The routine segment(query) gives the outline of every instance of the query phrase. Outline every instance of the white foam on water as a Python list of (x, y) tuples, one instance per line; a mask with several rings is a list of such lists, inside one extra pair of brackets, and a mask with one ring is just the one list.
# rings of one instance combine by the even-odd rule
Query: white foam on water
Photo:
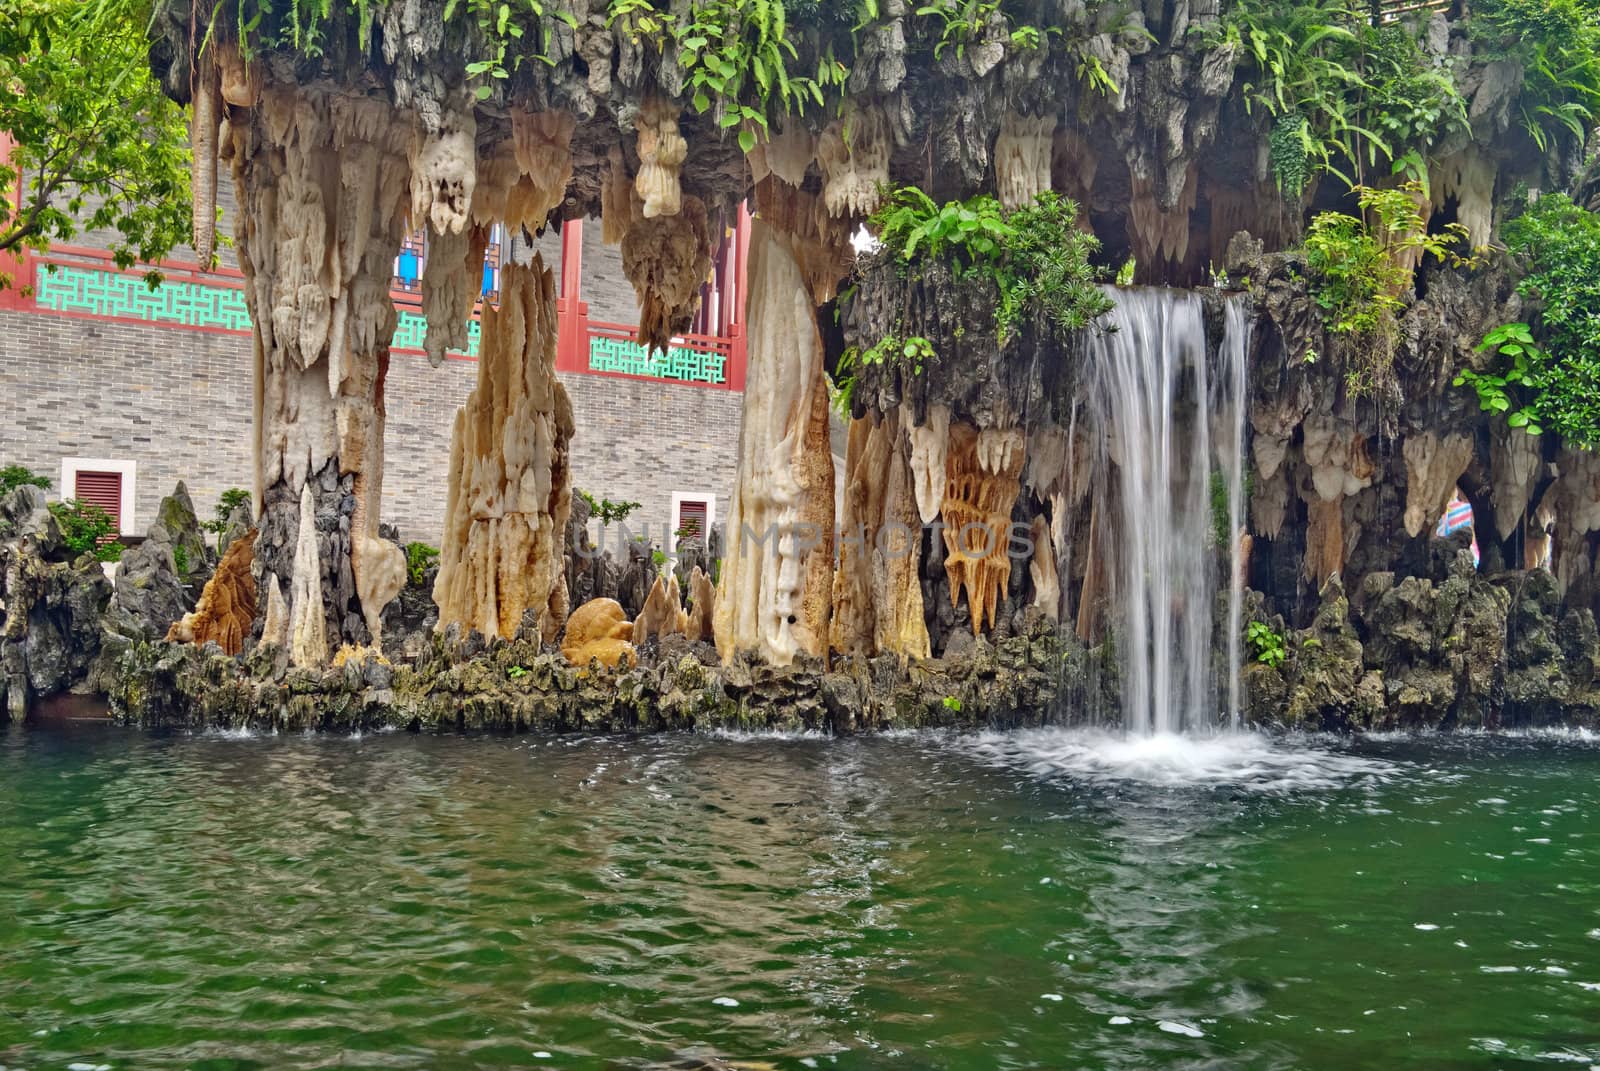
[(714, 728), (704, 731), (704, 735), (717, 740), (742, 743), (784, 741), (820, 740), (831, 739), (830, 734), (820, 730), (741, 730), (722, 728)]
[(1333, 789), (1358, 780), (1385, 780), (1399, 771), (1395, 763), (1339, 752), (1301, 738), (1274, 738), (1254, 733), (1220, 733), (1206, 736), (1163, 733), (1146, 736), (1091, 730), (1042, 729), (983, 733), (974, 737), (952, 738), (964, 752), (988, 764), (1021, 770), (1042, 778), (1062, 777), (1095, 781), (1124, 781), (1160, 786), (1234, 787), (1254, 792), (1283, 792)]
[(1192, 1038), (1200, 1038), (1205, 1036), (1203, 1031), (1192, 1025), (1179, 1022), (1163, 1020), (1157, 1023), (1158, 1029), (1164, 1032)]
[(1132, 1021), (1130, 1017), (1122, 1015), (1114, 1015), (1107, 1020), (1110, 1025), (1129, 1025)]
[(712, 1003), (724, 1007), (733, 1008), (739, 1006), (739, 1001), (734, 998), (723, 996), (719, 996), (712, 999)]

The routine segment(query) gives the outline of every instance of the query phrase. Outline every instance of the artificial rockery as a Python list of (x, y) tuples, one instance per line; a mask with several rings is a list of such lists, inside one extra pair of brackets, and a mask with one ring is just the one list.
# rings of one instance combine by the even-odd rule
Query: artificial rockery
[[(1216, 455), (1191, 457), (1180, 504), (1207, 512), (1209, 586), (1173, 589), (1157, 620), (1219, 591), (1207, 654), (1248, 721), (1302, 726), (1497, 725), (1595, 718), (1600, 467), (1575, 425), (1541, 427), (1488, 333), (1518, 323), (1542, 332), (1549, 295), (1518, 283), (1528, 261), (1503, 254), (1502, 232), (1532, 189), (1596, 195), (1580, 174), (1600, 79), (1577, 63), (1557, 78), (1522, 50), (1518, 7), (1404, 11), (1401, 22), (1334, 4), (863, 2), (859, 3), (409, 0), (322, 4), (227, 0), (217, 6), (161, 5), (152, 56), (172, 95), (192, 107), (198, 249), (211, 249), (216, 168), (230, 166), (239, 202), (236, 242), (254, 323), (256, 513), (248, 632), (227, 642), (195, 628), (123, 652), (110, 691), (118, 715), (145, 724), (659, 727), (715, 724), (832, 727), (1065, 720), (1114, 712), (1134, 646), (1169, 642), (1124, 622), (1129, 508), (1149, 445), (1107, 422), (1110, 280), (1185, 287), (1195, 337), (1134, 340), (1196, 348), (1168, 385), (1171, 424)], [(749, 361), (735, 490), (716, 554), (678, 580), (636, 554), (624, 566), (583, 558), (585, 511), (572, 500), (567, 444), (582, 434), (554, 372), (554, 285), (544, 266), (509, 272), (500, 308), (485, 310), (478, 386), (452, 430), (442, 556), (429, 593), (379, 526), (391, 262), (408, 225), (430, 228), (423, 297), (431, 359), (462, 343), (490, 225), (539, 229), (598, 215), (639, 296), (641, 340), (659, 346), (689, 326), (714, 243), (742, 201), (755, 209), (748, 287)], [(1432, 529), (1457, 486), (1472, 502), (1482, 563)], [(830, 405), (849, 420), (841, 514), (829, 444)], [(1242, 352), (1242, 381), (1224, 394), (1220, 352)], [(883, 242), (858, 258), (852, 239), (865, 223)]]

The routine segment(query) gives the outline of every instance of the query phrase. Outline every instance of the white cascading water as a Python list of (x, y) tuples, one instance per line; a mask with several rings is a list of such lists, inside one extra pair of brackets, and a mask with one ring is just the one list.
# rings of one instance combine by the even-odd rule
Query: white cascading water
[[(1220, 703), (1228, 703), (1227, 723), (1238, 723), (1239, 533), (1243, 508), (1242, 473), (1246, 320), (1237, 302), (1230, 299), (1215, 396), (1210, 386), (1213, 370), (1207, 356), (1202, 300), (1196, 293), (1155, 288), (1108, 290), (1117, 305), (1108, 318), (1117, 330), (1096, 335), (1087, 343), (1091, 410), (1098, 446), (1094, 463), (1094, 493), (1102, 513), (1097, 550), (1110, 586), (1111, 626), (1122, 661), (1123, 722), (1129, 731), (1150, 734), (1216, 727)], [(1229, 599), (1229, 679), (1225, 701), (1211, 671), (1214, 603), (1217, 583), (1210, 488), (1213, 463), (1224, 473), (1231, 540)], [(1212, 414), (1227, 414), (1232, 426), (1213, 450)]]

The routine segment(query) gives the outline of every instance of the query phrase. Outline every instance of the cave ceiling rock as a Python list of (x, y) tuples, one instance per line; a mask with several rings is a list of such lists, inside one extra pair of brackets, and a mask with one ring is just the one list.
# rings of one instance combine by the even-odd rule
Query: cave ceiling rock
[(564, 621), (567, 610), (562, 546), (570, 502), (569, 444), (574, 431), (571, 405), (555, 374), (557, 329), (553, 277), (536, 254), (532, 268), (508, 265), (503, 269), (501, 306), (484, 308), (477, 385), (456, 417), (452, 438), (440, 566), (434, 589), (441, 629), (454, 622), (490, 637), (512, 638), (529, 609), (536, 614), (539, 632), (546, 642), (553, 641)]

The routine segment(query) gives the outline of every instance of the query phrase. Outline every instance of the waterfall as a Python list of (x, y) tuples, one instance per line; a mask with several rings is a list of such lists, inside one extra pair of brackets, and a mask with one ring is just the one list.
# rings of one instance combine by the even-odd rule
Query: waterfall
[[(1109, 624), (1122, 665), (1123, 723), (1131, 732), (1175, 732), (1217, 725), (1221, 697), (1211, 668), (1218, 567), (1211, 487), (1214, 463), (1226, 487), (1232, 573), (1228, 587), (1229, 667), (1226, 702), (1233, 715), (1238, 709), (1239, 532), (1244, 499), (1240, 463), (1243, 453), (1245, 319), (1235, 300), (1228, 303), (1227, 334), (1219, 359), (1217, 395), (1212, 395), (1202, 299), (1194, 292), (1140, 288), (1109, 290), (1117, 304), (1109, 319), (1116, 330), (1095, 335), (1088, 344), (1089, 403), (1096, 441), (1092, 489), (1103, 518), (1095, 553), (1108, 587)], [(1229, 414), (1232, 426), (1214, 447), (1212, 423), (1215, 413)]]
[(1241, 300), (1229, 299), (1224, 308), (1224, 334), (1219, 355), (1223, 376), (1219, 385), (1226, 392), (1224, 399), (1213, 399), (1213, 411), (1221, 411), (1229, 421), (1227, 448), (1221, 468), (1227, 487), (1229, 548), (1229, 586), (1227, 624), (1228, 676), (1228, 711), (1231, 728), (1238, 729), (1242, 724), (1241, 693), (1242, 600), (1244, 581), (1244, 560), (1245, 452), (1246, 389), (1248, 352), (1251, 324)]

